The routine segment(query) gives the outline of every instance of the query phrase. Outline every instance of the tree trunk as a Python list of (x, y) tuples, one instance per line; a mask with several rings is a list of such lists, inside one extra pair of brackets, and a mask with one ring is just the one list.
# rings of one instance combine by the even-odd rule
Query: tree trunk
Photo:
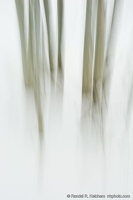
[(62, 57), (61, 50), (62, 40), (62, 36), (63, 22), (63, 0), (57, 0), (58, 12), (58, 64), (59, 70), (61, 70), (62, 72), (63, 68)]
[(104, 6), (104, 0), (98, 0), (97, 17), (97, 22), (96, 37), (95, 54), (94, 72), (94, 76), (93, 93), (93, 100), (95, 105), (96, 103), (98, 107), (101, 106), (102, 96), (102, 85), (103, 79), (104, 61), (104, 33), (105, 29), (104, 25), (105, 25)]
[(92, 45), (91, 28), (91, 23), (92, 7), (92, 0), (87, 0), (86, 9), (86, 15), (85, 32), (84, 46), (83, 61), (83, 71), (82, 88), (82, 93), (85, 94), (92, 94), (92, 59), (93, 53), (92, 49), (93, 49)]

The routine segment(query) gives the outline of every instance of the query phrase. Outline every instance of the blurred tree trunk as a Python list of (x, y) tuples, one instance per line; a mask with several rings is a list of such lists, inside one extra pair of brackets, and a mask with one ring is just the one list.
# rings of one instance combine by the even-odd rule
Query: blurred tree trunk
[(22, 0), (15, 0), (16, 2), (16, 6), (19, 24), (20, 34), (21, 43), (22, 55), (23, 66), (24, 76), (26, 86), (30, 87), (33, 91), (34, 95), (36, 110), (37, 114), (38, 124), (40, 135), (40, 137), (42, 137), (43, 131), (43, 118), (41, 100), (40, 78), (41, 71), (41, 63), (40, 52), (41, 46), (40, 48), (41, 43), (40, 38), (40, 20), (41, 22), (40, 15), (40, 4), (39, 0), (28, 0), (29, 10), (28, 14), (29, 14), (28, 18), (29, 22), (28, 42), (28, 49), (27, 51), (26, 44), (25, 26), (24, 21), (24, 1)]
[(94, 76), (93, 93), (93, 98), (94, 104), (97, 104), (99, 108), (100, 105), (101, 107), (102, 95), (102, 85), (103, 79), (104, 61), (104, 40), (105, 24), (104, 7), (104, 0), (98, 0), (97, 16), (97, 20), (96, 37), (95, 54), (94, 72)]
[(35, 76), (35, 65), (33, 57), (34, 58), (35, 58), (34, 41), (35, 43), (34, 34), (35, 36), (34, 31), (35, 31), (34, 28), (34, 22), (33, 18), (34, 20), (33, 9), (33, 1), (31, 0), (27, 1), (29, 2), (29, 26), (28, 41), (28, 70), (30, 83), (33, 88)]
[(48, 43), (49, 53), (49, 57), (50, 67), (51, 73), (54, 72), (55, 69), (53, 57), (53, 47), (51, 39), (52, 34), (50, 24), (50, 5), (49, 1), (51, 0), (43, 0), (45, 13), (46, 19), (47, 28), (48, 36)]
[(58, 14), (58, 66), (61, 71), (63, 70), (62, 56), (61, 51), (62, 40), (62, 36), (63, 22), (63, 0), (57, 0), (58, 12), (57, 10)]
[(105, 68), (103, 78), (103, 94), (106, 107), (108, 105), (109, 91), (109, 84), (111, 76), (111, 71), (110, 66), (112, 66), (112, 56), (109, 55), (116, 52), (115, 51), (113, 44), (114, 40), (115, 28), (116, 19), (119, 7), (118, 6), (118, 1), (120, 0), (114, 0), (113, 9), (111, 20), (110, 31), (109, 30), (109, 35), (107, 43), (107, 51), (105, 57)]
[(91, 20), (92, 12), (92, 0), (87, 0), (86, 7), (86, 17), (85, 30), (84, 45), (83, 62), (83, 71), (82, 88), (82, 93), (85, 94), (92, 94), (92, 63), (93, 49), (92, 44), (91, 27), (91, 22), (92, 18)]
[(25, 23), (24, 20), (25, 22), (24, 18), (25, 20), (24, 13), (24, 1), (22, 0), (15, 0), (17, 13), (18, 19), (19, 29), (20, 35), (21, 47), (22, 59), (23, 71), (25, 83), (26, 87), (27, 86), (29, 85), (28, 68), (27, 63), (28, 65), (27, 60), (27, 56), (26, 41), (25, 27)]
[(29, 57), (29, 67), (31, 78), (30, 76), (33, 89), (35, 101), (36, 109), (37, 113), (38, 123), (40, 136), (42, 139), (43, 135), (43, 120), (41, 96), (40, 79), (41, 75), (40, 71), (41, 69), (40, 50), (40, 7), (39, 0), (30, 0), (29, 5), (29, 45), (28, 53)]

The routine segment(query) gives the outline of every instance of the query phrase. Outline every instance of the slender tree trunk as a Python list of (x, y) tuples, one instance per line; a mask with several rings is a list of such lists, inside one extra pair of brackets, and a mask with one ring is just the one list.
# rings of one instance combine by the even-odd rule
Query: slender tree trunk
[(30, 79), (32, 84), (35, 100), (36, 109), (37, 113), (38, 124), (40, 136), (41, 139), (43, 135), (43, 118), (41, 101), (41, 97), (40, 80), (40, 52), (39, 54), (40, 48), (40, 9), (39, 0), (29, 0), (29, 31), (28, 50), (28, 56), (30, 75)]
[(44, 4), (45, 13), (47, 26), (48, 37), (48, 41), (49, 55), (50, 68), (51, 72), (54, 72), (55, 69), (53, 57), (53, 47), (52, 42), (50, 38), (51, 38), (51, 33), (52, 35), (50, 25), (50, 9), (49, 0), (43, 0)]
[(94, 76), (93, 93), (93, 99), (94, 103), (98, 105), (98, 107), (101, 106), (102, 96), (102, 85), (103, 79), (104, 61), (104, 36), (105, 26), (104, 28), (105, 23), (104, 10), (104, 0), (98, 0), (97, 17), (97, 23), (96, 38), (95, 55), (94, 72)]
[(118, 1), (120, 0), (114, 0), (114, 2), (112, 16), (110, 29), (107, 46), (107, 51), (105, 57), (105, 68), (103, 78), (103, 92), (105, 104), (106, 106), (108, 105), (108, 101), (109, 95), (108, 96), (109, 90), (109, 86), (111, 75), (110, 65), (110, 63), (112, 67), (111, 59), (112, 61), (112, 57), (110, 57), (110, 53), (113, 49), (113, 36), (115, 32), (114, 31), (116, 19), (116, 17), (118, 10)]
[(43, 137), (43, 115), (42, 110), (41, 93), (41, 61), (40, 52), (41, 48), (40, 33), (41, 24), (40, 13), (40, 7), (39, 0), (34, 0), (34, 7), (35, 23), (35, 31), (36, 41), (35, 39), (36, 43), (35, 47), (36, 53), (36, 79), (37, 81), (35, 86), (36, 86), (35, 90), (34, 94), (35, 92), (35, 103), (36, 103), (38, 119), (39, 131), (41, 135), (39, 136)]
[(62, 40), (62, 36), (63, 22), (63, 0), (57, 0), (58, 12), (58, 66), (60, 70), (63, 70), (62, 56), (61, 51)]
[(16, 4), (17, 15), (18, 17), (19, 30), (20, 34), (21, 47), (22, 59), (23, 71), (25, 83), (26, 86), (30, 85), (29, 84), (29, 80), (28, 75), (29, 77), (28, 71), (27, 60), (27, 56), (26, 41), (25, 27), (24, 18), (24, 1), (22, 0), (15, 0)]
[(84, 46), (83, 63), (83, 71), (82, 88), (82, 93), (85, 94), (92, 94), (92, 63), (93, 50), (92, 45), (91, 28), (91, 24), (92, 8), (92, 0), (87, 0), (86, 9), (86, 15), (85, 32)]

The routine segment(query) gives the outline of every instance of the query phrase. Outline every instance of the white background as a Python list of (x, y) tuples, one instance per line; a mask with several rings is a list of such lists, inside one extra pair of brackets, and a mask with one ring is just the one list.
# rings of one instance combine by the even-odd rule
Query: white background
[[(90, 127), (86, 115), (81, 118), (81, 94), (82, 72), (82, 62), (85, 12), (85, 0), (69, 0), (65, 1), (65, 33), (64, 68), (65, 66), (64, 88), (63, 95), (60, 88), (47, 84), (46, 93), (46, 99), (44, 96), (44, 103), (45, 105), (44, 112), (45, 135), (43, 152), (40, 157), (37, 123), (34, 105), (34, 101), (31, 94), (27, 93), (24, 87), (19, 39), (19, 33), (15, 5), (14, 0), (0, 0), (0, 199), (3, 200), (31, 200), (38, 199), (55, 200), (62, 200), (67, 199), (66, 194), (81, 194), (85, 193), (90, 194), (126, 194), (133, 195), (133, 138), (132, 134), (133, 126), (132, 101), (130, 94), (132, 84), (133, 66), (132, 46), (133, 44), (132, 36), (133, 30), (133, 0), (121, 1), (120, 12), (118, 19), (115, 38), (115, 51), (111, 54), (113, 62), (111, 67), (112, 75), (110, 93), (110, 97), (106, 120), (104, 136), (105, 136), (105, 147), (104, 149), (101, 140), (100, 131), (94, 127)], [(53, 19), (56, 19), (55, 5), (55, 1), (52, 0)], [(131, 107), (127, 115), (129, 100), (131, 98)], [(54, 36), (56, 37), (56, 25), (54, 28)], [(56, 50), (57, 44), (56, 39), (54, 45)], [(55, 60), (57, 55), (55, 54)]]

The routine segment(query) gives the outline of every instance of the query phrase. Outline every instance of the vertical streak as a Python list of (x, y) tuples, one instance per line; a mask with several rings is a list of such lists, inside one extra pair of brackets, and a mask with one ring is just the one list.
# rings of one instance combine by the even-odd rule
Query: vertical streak
[(52, 33), (51, 34), (50, 21), (50, 9), (49, 0), (43, 0), (45, 12), (46, 20), (48, 35), (48, 39), (49, 53), (49, 59), (51, 72), (54, 72), (55, 68), (54, 66), (53, 53), (52, 48), (53, 50), (52, 46), (53, 48), (52, 42), (50, 38), (50, 37)]
[(40, 42), (40, 15), (39, 0), (29, 0), (29, 36), (28, 55), (30, 56), (28, 56), (30, 75), (35, 101), (36, 110), (37, 114), (38, 124), (40, 136), (40, 139), (42, 139), (43, 135), (43, 118), (41, 102), (41, 98), (40, 83), (40, 58), (39, 54)]
[(62, 33), (63, 25), (63, 0), (57, 0), (58, 8), (58, 66), (60, 70), (63, 70), (62, 56), (61, 53), (62, 37)]
[(105, 22), (104, 15), (104, 0), (98, 0), (98, 5), (97, 18), (97, 22), (96, 39), (95, 57), (94, 70), (94, 78), (93, 93), (93, 97), (94, 103), (95, 103), (99, 106), (97, 107), (101, 106), (102, 94), (102, 87), (104, 64), (104, 26)]
[(103, 78), (103, 83), (104, 97), (106, 104), (107, 107), (108, 103), (108, 99), (107, 94), (108, 90), (108, 86), (110, 78), (110, 72), (109, 74), (110, 68), (109, 70), (110, 66), (109, 68), (110, 62), (110, 58), (109, 53), (112, 48), (112, 37), (114, 33), (114, 28), (116, 19), (116, 15), (118, 10), (117, 11), (118, 4), (118, 0), (114, 0), (113, 11), (112, 16), (110, 29), (107, 46), (107, 51), (105, 57), (105, 68)]
[(92, 52), (93, 54), (92, 49), (92, 45), (91, 28), (91, 24), (92, 8), (92, 0), (87, 0), (86, 9), (86, 19), (85, 30), (84, 47), (83, 64), (83, 71), (82, 88), (82, 93), (85, 94), (92, 94)]
[(29, 84), (27, 69), (28, 68), (27, 64), (27, 60), (26, 45), (26, 37), (25, 30), (24, 15), (24, 1), (22, 0), (23, 1), (19, 0), (15, 0), (17, 13), (19, 27), (20, 37), (21, 47), (22, 59), (23, 71), (25, 83), (26, 86), (30, 85)]

